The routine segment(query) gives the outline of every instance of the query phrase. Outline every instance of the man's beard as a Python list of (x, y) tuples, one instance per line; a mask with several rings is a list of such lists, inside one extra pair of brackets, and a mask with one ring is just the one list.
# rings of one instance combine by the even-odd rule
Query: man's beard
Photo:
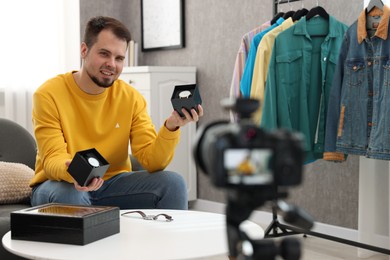
[(108, 80), (110, 79), (105, 79), (102, 81), (100, 81), (97, 77), (93, 76), (87, 71), (88, 76), (89, 76), (94, 83), (98, 86), (103, 88), (107, 88), (111, 87), (114, 81)]

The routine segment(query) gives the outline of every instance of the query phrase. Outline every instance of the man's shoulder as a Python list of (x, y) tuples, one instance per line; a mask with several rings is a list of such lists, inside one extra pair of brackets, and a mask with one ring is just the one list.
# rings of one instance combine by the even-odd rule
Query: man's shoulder
[(125, 81), (119, 78), (114, 82), (113, 87), (112, 89), (118, 94), (123, 93), (121, 94), (136, 95), (141, 95), (139, 91), (135, 88), (129, 84)]
[(58, 90), (62, 86), (66, 86), (71, 79), (72, 75), (72, 73), (68, 72), (70, 73), (60, 74), (59, 74), (45, 81), (36, 91), (37, 92), (45, 92), (50, 91), (56, 89)]

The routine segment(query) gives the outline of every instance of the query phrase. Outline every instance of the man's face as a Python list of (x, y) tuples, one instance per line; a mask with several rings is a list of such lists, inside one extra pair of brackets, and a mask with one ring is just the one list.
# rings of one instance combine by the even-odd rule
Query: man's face
[(97, 42), (90, 47), (82, 43), (81, 55), (84, 60), (83, 67), (84, 70), (93, 82), (99, 87), (107, 88), (111, 86), (121, 73), (123, 68), (127, 45), (126, 41), (122, 39), (118, 39), (110, 30), (102, 30), (97, 38)]

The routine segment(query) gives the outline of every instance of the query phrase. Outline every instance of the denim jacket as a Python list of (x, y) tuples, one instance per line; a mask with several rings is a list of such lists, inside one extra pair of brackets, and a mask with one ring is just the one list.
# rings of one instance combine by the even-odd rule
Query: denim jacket
[(260, 127), (270, 130), (277, 128), (283, 128), (301, 132), (305, 137), (305, 164), (323, 157), (325, 136), (325, 127), (328, 98), (332, 82), (340, 47), (345, 33), (348, 27), (330, 15), (328, 21), (320, 16), (316, 16), (307, 21), (304, 16), (294, 25), (282, 32), (276, 37), (271, 57), (267, 76), (262, 117)]
[(366, 29), (366, 14), (363, 10), (357, 21), (351, 25), (346, 33), (342, 44), (331, 90), (329, 101), (326, 129), (324, 160), (332, 160), (332, 156), (327, 156), (333, 152), (338, 152), (349, 154), (363, 155), (370, 158), (390, 160), (390, 40), (388, 36), (390, 9), (385, 5), (382, 13), (378, 8), (373, 11), (380, 11), (382, 17), (374, 37), (368, 37)]

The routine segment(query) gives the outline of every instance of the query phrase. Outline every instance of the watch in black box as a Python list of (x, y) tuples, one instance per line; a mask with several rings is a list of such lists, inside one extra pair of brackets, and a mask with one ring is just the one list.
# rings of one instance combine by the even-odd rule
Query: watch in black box
[(47, 204), (11, 212), (11, 239), (58, 243), (80, 245), (84, 245), (109, 236), (119, 233), (120, 231), (119, 208), (106, 206), (91, 206), (75, 205), (54, 203)]
[(201, 97), (199, 91), (199, 90), (196, 84), (189, 84), (187, 85), (179, 85), (175, 86), (171, 99), (172, 104), (174, 109), (178, 112), (181, 117), (185, 117), (185, 115), (181, 112), (182, 108), (185, 108), (191, 115), (191, 109), (193, 108), (198, 112), (197, 106), (202, 103)]
[(99, 152), (94, 148), (90, 149), (77, 152), (68, 168), (68, 171), (77, 182), (81, 186), (87, 186), (93, 178), (99, 177), (102, 178), (109, 167), (109, 164)]

